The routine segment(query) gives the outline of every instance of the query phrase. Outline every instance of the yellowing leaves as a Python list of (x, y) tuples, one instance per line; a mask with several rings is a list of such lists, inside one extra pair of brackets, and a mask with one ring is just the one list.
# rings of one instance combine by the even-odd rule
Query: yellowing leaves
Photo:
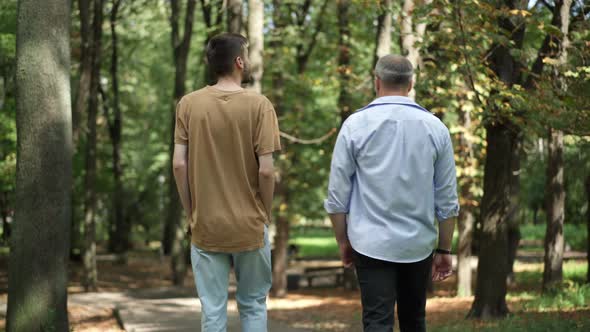
[(510, 14), (516, 16), (520, 16), (525, 17), (533, 15), (529, 12), (529, 11), (521, 9), (514, 9), (509, 11)]

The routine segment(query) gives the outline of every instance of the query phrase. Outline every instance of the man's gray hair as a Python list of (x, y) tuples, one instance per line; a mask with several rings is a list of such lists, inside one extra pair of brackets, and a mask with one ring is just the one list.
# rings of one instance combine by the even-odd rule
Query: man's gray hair
[(394, 89), (407, 88), (411, 84), (414, 71), (411, 62), (403, 56), (390, 54), (382, 57), (378, 60), (375, 69), (375, 74), (384, 84), (387, 88)]

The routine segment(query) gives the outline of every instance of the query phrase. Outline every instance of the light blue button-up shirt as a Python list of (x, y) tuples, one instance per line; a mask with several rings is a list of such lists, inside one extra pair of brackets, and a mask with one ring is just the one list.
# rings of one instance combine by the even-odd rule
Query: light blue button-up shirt
[(437, 228), (435, 224), (435, 216), (440, 222), (458, 215), (459, 208), (456, 184), (456, 174), (452, 144), (448, 129), (439, 119), (409, 98), (400, 96), (379, 97), (366, 107), (351, 115), (342, 126), (333, 153), (327, 198), (324, 205), (329, 214), (347, 213), (347, 231), (352, 247), (361, 254), (380, 260), (404, 263), (421, 261), (431, 254), (437, 241)]

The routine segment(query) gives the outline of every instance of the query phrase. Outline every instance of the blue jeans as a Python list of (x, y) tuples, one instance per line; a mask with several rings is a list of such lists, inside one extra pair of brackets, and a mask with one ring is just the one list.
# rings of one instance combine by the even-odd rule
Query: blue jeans
[(234, 253), (222, 253), (203, 251), (192, 244), (191, 249), (191, 260), (195, 282), (202, 309), (201, 332), (225, 332), (227, 328), (227, 307), (230, 265), (233, 258), (237, 284), (236, 298), (243, 332), (267, 332), (267, 316), (266, 299), (272, 283), (272, 278), (270, 244), (268, 240), (268, 233), (265, 226), (264, 247), (260, 249), (251, 251)]

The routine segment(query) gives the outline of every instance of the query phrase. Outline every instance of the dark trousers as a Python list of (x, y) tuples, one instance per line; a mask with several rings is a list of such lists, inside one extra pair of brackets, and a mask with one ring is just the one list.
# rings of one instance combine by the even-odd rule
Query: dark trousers
[(355, 252), (354, 261), (361, 292), (361, 298), (363, 310), (363, 322), (364, 332), (392, 332), (395, 318), (394, 309), (396, 302), (399, 324), (401, 332), (417, 332), (426, 331), (425, 312), (427, 286), (431, 273), (432, 255), (421, 261), (413, 263), (395, 263), (374, 259)]

